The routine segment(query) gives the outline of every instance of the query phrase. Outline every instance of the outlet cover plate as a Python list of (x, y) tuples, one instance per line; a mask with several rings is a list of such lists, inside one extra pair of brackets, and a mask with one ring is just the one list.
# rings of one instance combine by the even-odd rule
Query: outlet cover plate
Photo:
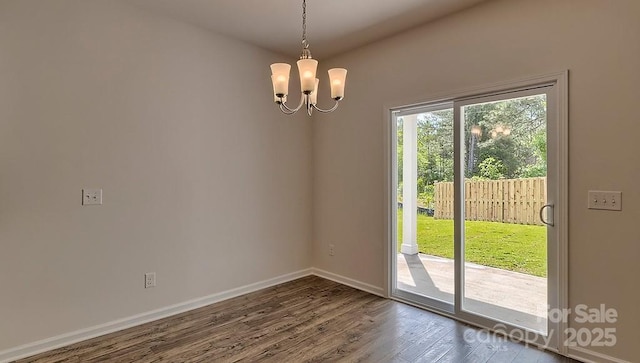
[(86, 188), (88, 189), (83, 189), (83, 194), (82, 205), (101, 205), (102, 203), (102, 189), (92, 189)]
[(145, 288), (151, 288), (156, 286), (156, 274), (155, 272), (151, 272), (149, 273), (145, 273)]

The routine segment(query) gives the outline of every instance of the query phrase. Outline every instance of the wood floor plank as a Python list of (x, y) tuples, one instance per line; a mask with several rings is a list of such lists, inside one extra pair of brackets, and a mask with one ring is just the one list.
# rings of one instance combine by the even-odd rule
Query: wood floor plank
[(393, 362), (401, 363), (426, 362), (473, 362), (509, 363), (514, 362), (575, 362), (555, 355), (509, 341), (465, 340), (465, 334), (489, 334), (452, 320), (408, 305), (385, 299), (318, 277), (310, 276), (177, 315), (58, 349), (21, 360), (16, 363), (125, 362), (147, 363), (166, 362), (192, 363), (221, 362)]

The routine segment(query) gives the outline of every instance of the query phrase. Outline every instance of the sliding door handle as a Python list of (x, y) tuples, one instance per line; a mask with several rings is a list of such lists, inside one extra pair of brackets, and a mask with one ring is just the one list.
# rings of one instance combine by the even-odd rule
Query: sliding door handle
[[(546, 204), (540, 209), (539, 214), (540, 220), (543, 224), (554, 227), (554, 205), (552, 204)], [(552, 213), (551, 214), (551, 220), (550, 222), (544, 219), (544, 212), (546, 208), (550, 208)]]

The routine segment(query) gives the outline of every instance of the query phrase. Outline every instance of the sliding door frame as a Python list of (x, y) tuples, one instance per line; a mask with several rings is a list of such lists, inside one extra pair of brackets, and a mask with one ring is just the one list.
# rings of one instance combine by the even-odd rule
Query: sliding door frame
[[(396, 259), (397, 253), (396, 237), (397, 193), (394, 188), (397, 183), (395, 152), (397, 143), (395, 117), (397, 111), (412, 108), (419, 109), (426, 106), (447, 103), (458, 103), (467, 99), (494, 96), (548, 86), (552, 86), (547, 99), (547, 114), (556, 119), (556, 126), (547, 130), (548, 154), (553, 160), (549, 160), (549, 175), (556, 178), (549, 178), (554, 184), (548, 186), (549, 190), (555, 190), (557, 194), (553, 201), (555, 227), (549, 229), (549, 241), (555, 240), (554, 245), (549, 245), (548, 252), (556, 256), (554, 264), (548, 269), (556, 272), (555, 291), (549, 291), (549, 297), (557, 308), (568, 308), (568, 71), (553, 73), (443, 94), (423, 97), (416, 99), (394, 102), (384, 106), (383, 115), (384, 124), (383, 131), (385, 154), (384, 161), (385, 179), (384, 184), (385, 236), (386, 240), (385, 257), (386, 295), (390, 298), (416, 305), (470, 324), (493, 330), (492, 319), (483, 320), (459, 311), (461, 307), (460, 281), (458, 281), (463, 264), (460, 248), (456, 248), (456, 297), (455, 310), (429, 307), (409, 300), (397, 291)], [(567, 321), (559, 321), (549, 325), (549, 341), (544, 341), (539, 337), (524, 337), (528, 342), (567, 355), (567, 349), (564, 344), (567, 326)], [(454, 143), (460, 145), (462, 132), (458, 129), (463, 126), (454, 121)], [(461, 223), (457, 223), (455, 240), (462, 238)], [(460, 172), (462, 164), (458, 157), (455, 161), (456, 173)], [(516, 339), (523, 338), (512, 333), (506, 328), (506, 333)], [(457, 210), (455, 218), (459, 219), (463, 211)], [(454, 114), (460, 110), (454, 106)], [(461, 198), (461, 194), (456, 194), (454, 198)]]

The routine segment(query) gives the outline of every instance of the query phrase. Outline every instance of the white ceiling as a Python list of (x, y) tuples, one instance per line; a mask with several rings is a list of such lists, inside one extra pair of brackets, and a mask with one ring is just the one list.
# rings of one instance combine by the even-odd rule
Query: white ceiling
[[(325, 58), (383, 38), (471, 6), (484, 0), (307, 0), (307, 36), (314, 58)], [(123, 0), (142, 8), (161, 13), (276, 52), (298, 57), (300, 53), (302, 0)]]

